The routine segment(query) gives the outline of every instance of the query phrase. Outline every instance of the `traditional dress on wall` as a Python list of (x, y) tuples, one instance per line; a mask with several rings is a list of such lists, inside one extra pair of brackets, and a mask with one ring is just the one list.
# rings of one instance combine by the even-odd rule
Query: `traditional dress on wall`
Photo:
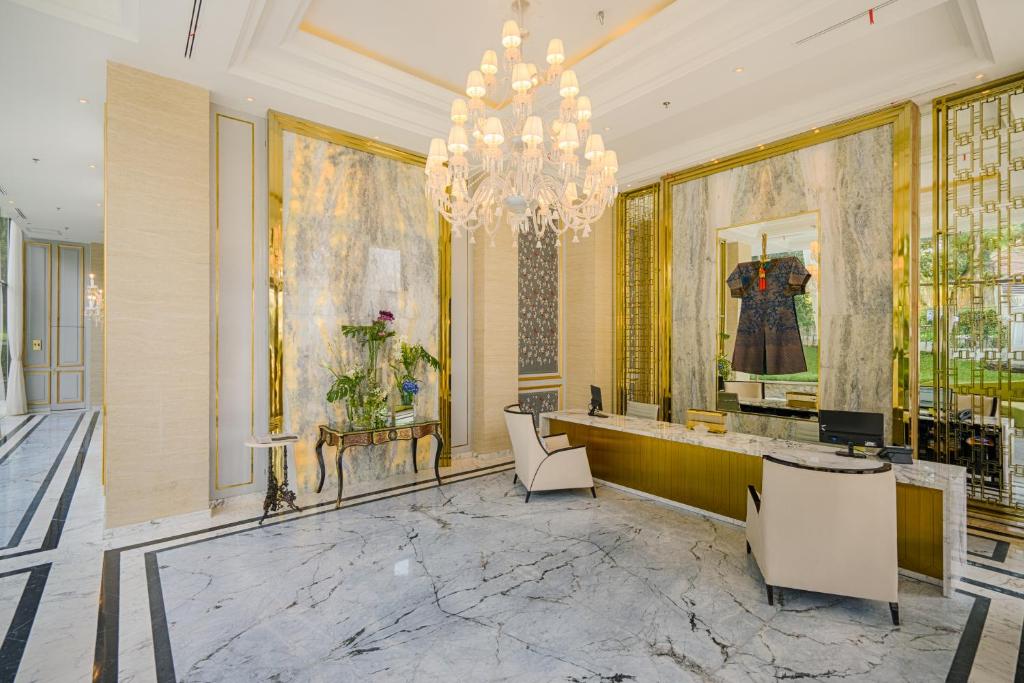
[(810, 274), (798, 258), (787, 256), (766, 261), (762, 279), (760, 262), (746, 262), (738, 264), (727, 280), (732, 297), (742, 300), (732, 365), (734, 370), (759, 375), (793, 374), (806, 371), (807, 367), (795, 307), (794, 296), (804, 293)]

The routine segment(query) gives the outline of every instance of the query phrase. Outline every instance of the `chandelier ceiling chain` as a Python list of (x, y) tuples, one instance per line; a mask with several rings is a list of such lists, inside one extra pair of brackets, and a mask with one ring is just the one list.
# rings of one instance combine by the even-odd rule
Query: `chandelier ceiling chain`
[[(550, 40), (546, 56), (547, 68), (543, 71), (523, 58), (523, 45), (527, 32), (520, 28), (525, 2), (514, 3), (521, 22), (509, 19), (503, 25), (501, 42), (505, 52), (501, 65), (494, 49), (484, 52), (479, 69), (469, 72), (466, 84), (467, 101), (459, 97), (452, 102), (450, 117), (452, 123), (447, 139), (432, 138), (426, 162), (426, 194), (437, 211), (448, 220), (456, 237), (466, 230), (472, 244), (476, 231), (482, 227), (492, 243), (503, 219), (516, 235), (535, 234), (538, 243), (549, 230), (558, 240), (571, 229), (574, 243), (589, 235), (593, 223), (611, 206), (618, 192), (617, 180), (618, 164), (616, 152), (605, 149), (601, 135), (592, 131), (592, 109), (589, 97), (582, 95), (575, 71), (563, 67), (566, 57), (561, 39)], [(554, 98), (538, 103), (538, 91), (552, 85), (562, 100), (547, 124), (537, 110), (554, 108)], [(487, 95), (495, 106), (488, 111)]]

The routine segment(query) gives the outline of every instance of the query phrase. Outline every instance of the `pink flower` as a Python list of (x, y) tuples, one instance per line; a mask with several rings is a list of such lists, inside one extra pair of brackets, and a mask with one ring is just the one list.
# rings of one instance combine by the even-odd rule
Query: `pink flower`
[(387, 310), (380, 310), (378, 315), (377, 322), (383, 322), (387, 323), (394, 322), (395, 318), (392, 312)]

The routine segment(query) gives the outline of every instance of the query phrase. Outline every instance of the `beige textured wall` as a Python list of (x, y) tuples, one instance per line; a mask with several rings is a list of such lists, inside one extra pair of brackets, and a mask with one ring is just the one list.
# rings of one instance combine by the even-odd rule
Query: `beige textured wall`
[(210, 264), (209, 95), (205, 89), (108, 62), (106, 110), (106, 304), (107, 346), (105, 435), (106, 525), (112, 527), (208, 508), (209, 501), (209, 450)]
[(591, 383), (601, 387), (606, 411), (612, 411), (614, 348), (614, 246), (615, 242), (614, 209), (609, 209), (593, 227), (590, 237), (575, 243), (568, 240), (564, 247), (566, 254), (566, 288), (565, 292), (566, 320), (566, 396), (563, 404), (565, 408), (586, 408), (589, 404)]
[[(89, 351), (87, 368), (89, 388), (88, 393), (88, 400), (90, 407), (96, 408), (103, 405), (103, 324), (98, 325), (87, 320), (85, 324), (88, 337)], [(100, 288), (104, 288), (104, 245), (99, 243), (90, 243), (88, 247), (89, 259), (89, 269), (86, 274), (86, 286), (89, 282), (88, 273), (94, 274), (96, 283)]]
[(495, 237), (495, 246), (490, 246), (487, 236), (478, 236), (476, 244), (472, 245), (473, 283), (472, 309), (473, 313), (472, 336), (473, 359), (471, 377), (471, 446), (474, 453), (483, 454), (510, 449), (502, 408), (518, 401), (518, 252), (512, 241), (511, 231), (502, 226)]

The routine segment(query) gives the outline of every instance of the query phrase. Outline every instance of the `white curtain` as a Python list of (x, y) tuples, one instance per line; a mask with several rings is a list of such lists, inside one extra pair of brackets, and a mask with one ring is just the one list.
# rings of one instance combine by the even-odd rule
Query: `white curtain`
[(13, 220), (10, 224), (8, 270), (8, 290), (7, 323), (9, 348), (11, 359), (10, 368), (7, 384), (7, 391), (6, 411), (8, 415), (19, 415), (27, 413), (24, 372), (22, 362), (23, 332), (23, 239), (21, 230)]

